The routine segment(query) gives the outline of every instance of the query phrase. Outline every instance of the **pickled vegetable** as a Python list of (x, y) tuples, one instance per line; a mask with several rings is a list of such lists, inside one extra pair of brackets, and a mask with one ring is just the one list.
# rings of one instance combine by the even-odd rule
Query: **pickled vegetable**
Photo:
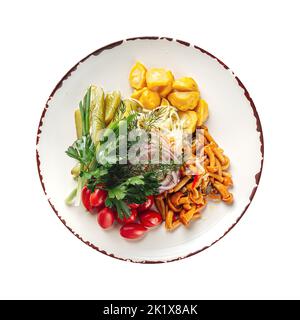
[(163, 106), (169, 106), (170, 105), (169, 101), (165, 98), (162, 98), (161, 101), (160, 105)]
[(197, 106), (199, 99), (200, 95), (199, 92), (195, 91), (190, 91), (192, 92), (173, 92), (168, 95), (168, 99), (172, 106), (173, 106), (177, 108), (182, 111), (192, 110)]
[(68, 206), (72, 205), (76, 196), (77, 192), (77, 188), (73, 189), (72, 191), (65, 200), (65, 202)]
[(160, 106), (160, 102), (161, 100), (160, 96), (157, 92), (146, 89), (142, 94), (139, 100), (143, 106), (144, 108), (152, 110), (153, 109), (159, 106)]
[(178, 79), (173, 82), (173, 89), (180, 91), (198, 91), (198, 86), (194, 79), (189, 77), (183, 77), (179, 79)]
[(158, 91), (161, 97), (165, 98), (172, 90), (172, 83), (170, 83), (170, 84), (166, 86)]
[(152, 68), (147, 71), (146, 75), (146, 79), (147, 87), (152, 90), (155, 91), (163, 90), (166, 87), (170, 85), (173, 81), (173, 76), (171, 72), (165, 69), (161, 68)]
[(147, 228), (150, 228), (155, 227), (161, 224), (162, 222), (162, 215), (157, 212), (153, 210), (147, 210), (140, 215), (140, 220), (143, 226)]
[(81, 169), (81, 167), (80, 163), (78, 163), (71, 169), (71, 173), (74, 178), (78, 177), (80, 173)]
[(198, 104), (194, 110), (196, 112), (197, 116), (197, 126), (201, 126), (207, 119), (209, 115), (208, 106), (207, 102), (203, 99), (200, 99), (198, 103)]
[(183, 125), (183, 129), (187, 132), (189, 133), (193, 133), (195, 131), (197, 123), (197, 115), (195, 111), (191, 111), (190, 110), (183, 112), (184, 111), (179, 111), (178, 113)]
[(146, 73), (147, 71), (144, 65), (139, 62), (137, 62), (132, 68), (129, 75), (129, 80), (131, 87), (135, 88), (136, 89), (140, 89), (146, 86)]
[(170, 72), (172, 71), (168, 71), (167, 73), (169, 77), (169, 82), (166, 86), (162, 87), (159, 87), (158, 91), (161, 97), (166, 97), (172, 90), (173, 86), (173, 82), (174, 78), (172, 73)]
[(75, 120), (76, 134), (78, 139), (81, 138), (82, 134), (82, 122), (80, 109), (78, 109), (80, 108), (76, 109), (74, 114), (75, 118)]
[(113, 91), (112, 93), (108, 93), (105, 98), (105, 124), (107, 125), (110, 123), (114, 116), (118, 107), (119, 107), (121, 100), (121, 95), (119, 91)]
[(140, 238), (145, 235), (146, 231), (147, 233), (147, 228), (146, 228), (142, 225), (138, 223), (128, 223), (121, 227), (120, 231), (120, 235), (125, 238), (128, 239), (136, 239)]
[(130, 114), (131, 113), (135, 111), (139, 111), (141, 108), (138, 102), (131, 99), (124, 99), (123, 102), (125, 106), (125, 110), (123, 115), (124, 117), (128, 117)]
[(105, 109), (104, 92), (102, 88), (93, 87), (91, 93), (91, 136), (94, 143), (95, 145), (99, 141), (100, 135), (100, 131), (105, 128)]
[(139, 89), (141, 90), (136, 90), (132, 93), (131, 98), (135, 99), (139, 99), (142, 94), (145, 90), (147, 90), (146, 86), (145, 88)]

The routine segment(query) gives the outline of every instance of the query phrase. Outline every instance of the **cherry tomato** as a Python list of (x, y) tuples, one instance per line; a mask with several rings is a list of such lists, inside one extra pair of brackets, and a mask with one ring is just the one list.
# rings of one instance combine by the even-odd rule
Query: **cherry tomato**
[(142, 212), (139, 217), (141, 222), (143, 226), (148, 227), (153, 227), (157, 226), (162, 223), (162, 218), (160, 214), (157, 212), (153, 210), (148, 210), (143, 212)]
[(117, 221), (121, 224), (131, 223), (135, 221), (137, 217), (138, 212), (137, 211), (136, 209), (131, 209), (131, 214), (129, 218), (128, 216), (128, 218), (124, 216), (122, 219), (119, 217), (117, 217)]
[(125, 238), (128, 239), (137, 239), (142, 237), (147, 231), (147, 229), (142, 225), (138, 223), (130, 223), (123, 225), (120, 230), (120, 235)]
[(101, 209), (103, 209), (103, 204), (102, 206), (96, 207), (91, 207), (89, 211), (91, 214), (98, 214)]
[(154, 202), (154, 198), (151, 194), (151, 196), (148, 196), (146, 202), (145, 202), (138, 207), (138, 211), (141, 212), (145, 211), (151, 208)]
[(107, 192), (105, 190), (96, 188), (94, 192), (90, 194), (90, 205), (93, 207), (104, 207), (105, 201), (107, 196)]
[(90, 199), (91, 191), (86, 187), (88, 186), (84, 186), (81, 193), (81, 197), (82, 203), (86, 209), (86, 210), (90, 211), (91, 210)]
[(99, 211), (97, 220), (99, 225), (103, 228), (106, 229), (112, 226), (114, 222), (115, 218), (114, 216), (114, 212), (112, 209), (105, 207)]
[(127, 205), (132, 209), (138, 209), (140, 205), (141, 204), (132, 203)]

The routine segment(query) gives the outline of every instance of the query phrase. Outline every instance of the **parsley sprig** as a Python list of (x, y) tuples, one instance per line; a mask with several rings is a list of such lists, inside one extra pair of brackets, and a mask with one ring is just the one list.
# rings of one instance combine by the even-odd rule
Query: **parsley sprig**
[(75, 159), (82, 165), (85, 167), (89, 167), (90, 163), (94, 160), (95, 156), (95, 147), (90, 136), (88, 135), (84, 135), (79, 139), (74, 142), (73, 145), (68, 148), (66, 152), (68, 156)]

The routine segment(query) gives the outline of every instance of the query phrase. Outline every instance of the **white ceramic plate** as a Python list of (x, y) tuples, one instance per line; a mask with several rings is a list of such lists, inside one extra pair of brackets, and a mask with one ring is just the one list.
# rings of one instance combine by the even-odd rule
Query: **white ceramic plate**
[[(53, 210), (70, 231), (81, 240), (93, 248), (112, 257), (137, 262), (151, 263), (172, 261), (190, 256), (207, 248), (224, 236), (239, 220), (246, 211), (254, 196), (261, 175), (263, 159), (263, 134), (258, 114), (248, 92), (240, 81), (227, 66), (214, 56), (202, 49), (185, 42), (169, 38), (143, 37), (129, 39), (113, 43), (94, 52), (83, 59), (70, 70), (57, 85), (51, 94), (42, 114), (37, 137), (37, 161), (39, 174), (44, 191)], [(191, 76), (198, 82), (202, 96), (209, 103), (210, 117), (207, 124), (211, 133), (230, 158), (234, 184), (233, 193), (236, 200), (232, 206), (210, 202), (203, 212), (203, 218), (192, 223), (189, 228), (182, 227), (171, 233), (166, 231), (162, 226), (150, 232), (140, 241), (127, 241), (120, 237), (118, 228), (106, 231), (99, 228), (95, 215), (87, 214), (82, 207), (67, 207), (64, 202), (65, 197), (75, 185), (69, 173), (74, 161), (65, 155), (66, 148), (76, 139), (73, 118), (74, 109), (82, 98), (87, 87), (91, 84), (101, 85), (107, 91), (117, 89), (121, 90), (123, 96), (130, 96), (131, 90), (127, 79), (130, 69), (136, 60), (140, 60), (148, 67), (164, 67), (173, 71), (176, 77)]]

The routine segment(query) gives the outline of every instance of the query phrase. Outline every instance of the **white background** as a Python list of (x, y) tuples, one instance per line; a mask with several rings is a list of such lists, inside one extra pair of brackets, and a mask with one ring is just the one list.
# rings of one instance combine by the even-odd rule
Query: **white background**
[[(1, 170), (0, 271), (0, 298), (53, 299), (191, 299), (300, 298), (300, 252), (299, 121), (300, 55), (299, 36), (300, 22), (297, 1), (137, 1), (53, 1), (3, 1), (0, 5), (0, 77), (1, 106), (0, 110), (1, 150)], [(265, 140), (265, 162), (261, 182), (254, 200), (244, 218), (226, 237), (208, 250), (182, 261), (157, 265), (144, 265), (128, 263), (112, 259), (93, 250), (74, 237), (60, 222), (50, 208), (40, 186), (35, 163), (35, 136), (41, 112), (47, 98), (57, 82), (78, 60), (100, 47), (117, 40), (140, 35), (170, 36), (196, 44), (218, 56), (240, 77), (252, 96), (261, 118)]]

